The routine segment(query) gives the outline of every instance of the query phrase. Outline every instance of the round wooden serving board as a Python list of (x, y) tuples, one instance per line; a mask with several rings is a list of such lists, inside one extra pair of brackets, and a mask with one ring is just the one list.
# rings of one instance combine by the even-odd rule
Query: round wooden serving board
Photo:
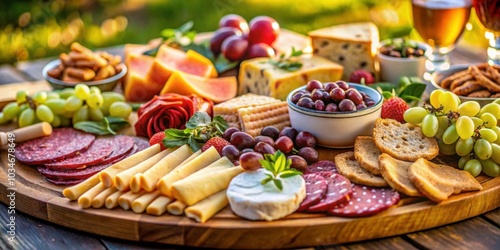
[[(166, 214), (158, 217), (145, 214), (137, 214), (117, 208), (112, 210), (104, 209), (83, 209), (74, 201), (70, 201), (61, 195), (63, 188), (49, 183), (32, 167), (16, 162), (14, 175), (12, 171), (9, 177), (8, 153), (6, 150), (0, 150), (0, 200), (6, 204), (10, 202), (7, 195), (15, 191), (15, 208), (22, 212), (67, 227), (95, 234), (123, 239), (189, 246), (224, 248), (244, 248), (259, 249), (305, 247), (358, 241), (391, 236), (432, 228), (473, 217), (500, 207), (500, 177), (492, 178), (482, 175), (477, 178), (483, 186), (483, 190), (478, 192), (470, 192), (452, 196), (446, 201), (436, 205), (424, 198), (404, 197), (398, 205), (374, 216), (354, 219), (316, 214), (296, 213), (277, 221), (270, 222), (245, 220), (238, 217), (227, 207), (203, 225), (183, 216), (174, 216)], [(346, 150), (319, 149), (321, 159), (333, 160), (335, 155)], [(0, 131), (7, 131), (8, 127), (0, 125)], [(448, 163), (450, 159), (442, 159)]]

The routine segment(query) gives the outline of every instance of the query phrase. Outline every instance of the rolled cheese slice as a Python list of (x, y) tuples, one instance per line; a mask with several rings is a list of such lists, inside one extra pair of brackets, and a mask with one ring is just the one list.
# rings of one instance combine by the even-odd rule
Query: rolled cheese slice
[(167, 211), (172, 214), (175, 215), (181, 215), (184, 213), (184, 209), (188, 206), (187, 205), (180, 201), (177, 200), (167, 205)]
[(118, 201), (119, 197), (126, 193), (126, 191), (116, 191), (116, 192), (107, 197), (105, 203), (105, 207), (109, 209), (112, 209), (118, 206)]
[(92, 200), (98, 195), (102, 192), (108, 188), (102, 183), (100, 183), (93, 187), (78, 198), (78, 203), (81, 207), (85, 208), (89, 208), (92, 204)]
[(263, 220), (270, 221), (282, 218), (293, 213), (299, 206), (306, 196), (305, 183), (304, 179), (299, 175), (281, 179), (283, 190), (279, 190), (272, 181), (271, 181), (262, 186), (261, 181), (266, 178), (266, 174), (271, 174), (269, 171), (261, 168), (255, 171), (243, 172), (232, 179), (227, 190), (227, 197), (232, 211), (239, 216), (251, 220)]
[(203, 223), (205, 222), (222, 209), (227, 206), (228, 202), (226, 195), (226, 189), (218, 192), (193, 205), (186, 208), (185, 211), (186, 216), (195, 220), (198, 222)]
[(107, 198), (111, 195), (117, 191), (118, 190), (114, 187), (111, 187), (106, 189), (93, 198), (92, 203), (92, 207), (95, 208), (99, 208), (103, 207)]
[(96, 174), (84, 181), (74, 186), (66, 188), (63, 191), (63, 195), (67, 198), (71, 200), (76, 200), (83, 194), (95, 186), (100, 183), (99, 176), (99, 174)]
[(146, 193), (141, 196), (133, 201), (131, 207), (133, 212), (138, 213), (142, 213), (146, 210), (147, 206), (157, 198), (160, 194), (158, 190), (155, 190), (155, 191), (148, 193)]
[(161, 196), (157, 197), (154, 201), (150, 203), (146, 209), (146, 212), (147, 214), (159, 216), (163, 214), (167, 211), (167, 207), (173, 200), (172, 198), (160, 195)]

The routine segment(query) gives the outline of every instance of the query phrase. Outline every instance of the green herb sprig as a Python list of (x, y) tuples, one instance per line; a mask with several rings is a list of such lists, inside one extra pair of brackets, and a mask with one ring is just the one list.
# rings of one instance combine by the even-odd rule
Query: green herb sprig
[(299, 50), (296, 50), (293, 46), (292, 49), (291, 54), (287, 57), (285, 53), (283, 53), (279, 56), (278, 60), (272, 60), (274, 59), (269, 60), (269, 63), (281, 69), (288, 71), (296, 71), (300, 69), (303, 65), (300, 61), (296, 60), (302, 55), (303, 55), (303, 51)]
[(261, 181), (261, 184), (264, 185), (271, 181), (272, 181), (281, 192), (283, 188), (282, 182), (280, 178), (286, 178), (302, 174), (301, 172), (295, 169), (290, 167), (293, 161), (290, 159), (287, 160), (285, 154), (278, 150), (275, 154), (268, 154), (264, 155), (264, 159), (259, 161), (263, 168), (271, 172), (271, 173), (266, 174), (266, 178)]
[(216, 116), (212, 119), (206, 112), (195, 112), (195, 113), (186, 124), (186, 128), (182, 130), (180, 129), (165, 129), (165, 137), (162, 142), (167, 148), (180, 146), (188, 144), (193, 151), (198, 151), (201, 147), (201, 145), (213, 137), (221, 136), (228, 127), (228, 123), (220, 116)]
[[(163, 40), (163, 44), (173, 47), (181, 47), (186, 46), (193, 43), (195, 37), (197, 32), (192, 30), (194, 24), (193, 20), (185, 23), (176, 29), (168, 28), (161, 31), (161, 35)], [(156, 56), (161, 45), (161, 43), (159, 46), (150, 50), (144, 52), (143, 55)]]

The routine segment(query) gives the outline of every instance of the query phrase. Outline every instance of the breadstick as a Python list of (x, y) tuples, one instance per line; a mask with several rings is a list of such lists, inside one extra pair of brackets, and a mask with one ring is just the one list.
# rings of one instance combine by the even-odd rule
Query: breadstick
[(490, 98), (500, 98), (500, 93), (496, 93), (496, 94), (490, 96)]
[(118, 206), (118, 201), (119, 197), (126, 193), (127, 192), (117, 191), (116, 192), (112, 194), (106, 198), (105, 207), (109, 209), (112, 209)]
[(163, 214), (167, 211), (167, 205), (171, 203), (174, 200), (168, 197), (159, 195), (152, 203), (148, 204), (150, 205), (146, 208), (146, 213), (151, 215), (155, 215), (159, 216)]
[(99, 178), (107, 187), (111, 187), (114, 183), (114, 179), (117, 174), (134, 166), (146, 160), (161, 151), (160, 144), (156, 144), (131, 156), (116, 163), (104, 170), (99, 173)]
[(70, 47), (71, 50), (74, 51), (84, 53), (91, 53), (93, 52), (89, 49), (85, 47), (79, 43), (77, 42), (73, 42)]
[(79, 61), (74, 61), (74, 65), (77, 67), (82, 68), (89, 68), (93, 69), (97, 67), (98, 66), (96, 62), (93, 60), (77, 60)]
[(118, 204), (125, 210), (129, 210), (131, 207), (133, 201), (146, 193), (144, 190), (139, 191), (141, 192), (135, 193), (131, 191), (127, 192), (119, 197), (118, 200)]
[(147, 206), (157, 198), (160, 194), (158, 190), (155, 190), (155, 191), (148, 193), (146, 193), (133, 201), (132, 204), (132, 211), (136, 213), (143, 213), (146, 209)]
[(86, 192), (81, 196), (78, 199), (78, 204), (83, 208), (87, 208), (91, 206), (92, 205), (92, 201), (94, 198), (96, 196), (102, 192), (106, 189), (106, 186), (101, 183), (98, 184)]
[(62, 65), (67, 66), (74, 66), (75, 64), (70, 58), (68, 54), (64, 53), (61, 53), (59, 57), (60, 61), (61, 61)]
[(457, 79), (466, 75), (470, 73), (466, 70), (464, 70), (459, 72), (458, 72), (451, 75), (445, 78), (441, 81), (441, 87), (447, 89), (449, 89), (452, 82)]
[(86, 81), (92, 80), (95, 76), (95, 72), (92, 70), (87, 68), (83, 68), (67, 67), (65, 72), (70, 76)]
[(476, 81), (468, 81), (462, 85), (452, 90), (453, 93), (460, 96), (466, 96), (471, 93), (475, 91), (483, 89), (483, 86), (481, 85)]
[(115, 185), (118, 190), (123, 191), (128, 190), (133, 176), (138, 173), (142, 173), (149, 169), (163, 158), (175, 150), (175, 147), (170, 149), (164, 150), (159, 152), (153, 156), (135, 166), (123, 171), (119, 173), (115, 176), (114, 181)]
[(449, 87), (449, 89), (453, 91), (456, 88), (462, 85), (466, 82), (472, 80), (474, 80), (473, 76), (469, 74), (467, 74), (452, 81)]
[(495, 69), (496, 68), (489, 66), (491, 67), (487, 67), (487, 71), (491, 76), (492, 79), (498, 84), (500, 84), (500, 72)]
[(467, 95), (468, 97), (481, 98), (486, 98), (491, 96), (491, 95), (490, 91), (486, 90), (480, 90), (473, 92)]
[(62, 192), (65, 197), (71, 200), (77, 200), (81, 195), (100, 183), (98, 174), (96, 174), (84, 181), (74, 186), (66, 188)]
[(185, 211), (186, 216), (195, 220), (200, 223), (204, 223), (205, 222), (222, 209), (228, 205), (228, 200), (226, 194), (226, 189), (224, 189), (191, 206), (186, 208)]
[(188, 206), (180, 201), (175, 201), (167, 205), (167, 211), (170, 213), (174, 215), (181, 215), (184, 213), (184, 209)]
[(68, 83), (77, 83), (82, 82), (82, 79), (80, 79), (73, 77), (68, 74), (66, 68), (63, 72), (63, 76), (62, 76), (61, 80)]
[(492, 81), (482, 74), (480, 70), (476, 67), (478, 66), (470, 66), (469, 69), (471, 73), (478, 82), (480, 84), (484, 87), (491, 91), (492, 92), (496, 92), (494, 93), (500, 92), (500, 85)]
[(75, 51), (70, 51), (68, 54), (69, 58), (73, 61), (82, 60), (92, 60), (93, 58), (90, 54), (86, 53), (79, 52)]
[(188, 145), (183, 145), (173, 152), (167, 156), (162, 159), (157, 163), (149, 169), (140, 175), (140, 182), (142, 189), (150, 192), (154, 190), (159, 180), (166, 175), (191, 155), (194, 153)]
[(117, 191), (118, 190), (114, 187), (111, 187), (106, 189), (100, 193), (92, 199), (92, 207), (95, 208), (99, 208), (103, 207), (107, 198), (111, 195)]

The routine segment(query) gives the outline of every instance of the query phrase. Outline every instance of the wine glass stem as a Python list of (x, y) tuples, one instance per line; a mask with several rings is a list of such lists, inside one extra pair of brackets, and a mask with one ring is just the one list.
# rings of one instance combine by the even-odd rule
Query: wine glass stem
[(427, 72), (431, 73), (436, 71), (439, 70), (444, 70), (450, 68), (450, 61), (448, 55), (445, 53), (440, 52), (438, 48), (433, 48), (433, 49), (432, 53), (427, 56), (426, 67)]
[(500, 65), (500, 35), (495, 35), (494, 37), (490, 39), (489, 46), (489, 47), (487, 50), (488, 58), (488, 62), (491, 63), (495, 64)]

